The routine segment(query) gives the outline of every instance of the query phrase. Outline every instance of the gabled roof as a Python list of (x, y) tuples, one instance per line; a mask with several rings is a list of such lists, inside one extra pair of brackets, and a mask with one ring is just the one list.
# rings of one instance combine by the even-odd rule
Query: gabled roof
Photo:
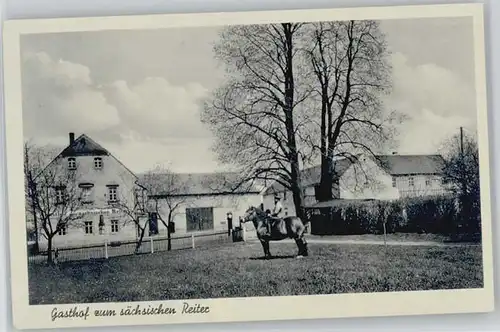
[(60, 158), (70, 157), (85, 156), (109, 156), (113, 158), (121, 165), (131, 174), (135, 177), (137, 177), (136, 174), (123, 164), (119, 159), (114, 156), (107, 150), (88, 136), (86, 134), (82, 134), (58, 154), (37, 176), (37, 177), (45, 171), (53, 163)]
[(87, 156), (91, 156), (110, 155), (108, 151), (85, 134), (81, 134), (78, 138), (74, 140), (74, 142), (67, 147), (61, 152), (60, 156), (65, 157)]
[[(321, 173), (321, 165), (306, 168), (301, 171), (301, 177), (302, 187), (307, 187), (315, 185), (320, 183)], [(347, 158), (343, 158), (335, 161), (334, 164), (334, 173), (337, 178), (341, 177), (348, 168), (352, 165), (353, 161)], [(264, 191), (264, 195), (267, 195), (284, 191), (284, 186), (277, 182), (275, 182)]]
[(395, 176), (400, 175), (434, 174), (441, 174), (444, 166), (444, 160), (442, 156), (438, 155), (380, 155), (376, 157), (379, 164), (388, 174)]
[[(240, 174), (228, 172), (226, 173), (221, 172), (217, 173), (153, 173), (152, 177), (149, 173), (143, 173), (138, 175), (138, 183), (147, 188), (148, 176), (161, 183), (158, 187), (160, 188), (164, 187), (166, 192), (155, 193), (155, 195), (184, 196), (209, 195), (232, 194), (260, 193), (262, 189), (261, 184), (254, 182), (247, 182), (241, 183)], [(168, 187), (170, 184), (171, 188)]]

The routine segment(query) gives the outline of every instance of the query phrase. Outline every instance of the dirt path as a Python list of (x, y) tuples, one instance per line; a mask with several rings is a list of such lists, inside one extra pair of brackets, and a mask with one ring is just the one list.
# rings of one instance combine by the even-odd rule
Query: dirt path
[[(396, 246), (423, 246), (446, 247), (469, 246), (481, 246), (481, 244), (473, 243), (448, 243), (433, 241), (386, 241), (387, 245)], [(325, 244), (338, 244), (361, 245), (384, 245), (384, 241), (376, 240), (348, 240), (330, 239), (326, 239), (306, 238), (308, 243)], [(272, 244), (281, 243), (294, 243), (294, 241), (290, 239), (286, 239), (281, 241), (272, 241)], [(258, 239), (252, 239), (247, 242), (258, 242)]]

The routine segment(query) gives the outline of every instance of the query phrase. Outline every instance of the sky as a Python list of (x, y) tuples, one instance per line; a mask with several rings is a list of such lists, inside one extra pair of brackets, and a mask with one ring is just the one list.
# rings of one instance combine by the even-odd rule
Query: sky
[[(143, 172), (159, 164), (167, 164), (174, 172), (210, 172), (222, 169), (211, 151), (212, 134), (199, 120), (200, 102), (224, 81), (224, 69), (213, 57), (212, 48), (218, 37), (218, 27), (152, 30), (121, 30), (24, 35), (21, 40), (24, 137), (40, 144), (68, 145), (68, 132), (89, 135), (135, 172)], [(459, 132), (459, 126), (473, 132), (476, 127), (476, 111), (472, 20), (468, 18), (431, 18), (381, 21), (381, 28), (385, 34), (391, 53), (390, 61), (393, 67), (393, 91), (386, 101), (386, 107), (403, 113), (409, 117), (400, 127), (399, 145), (397, 152), (403, 154), (418, 154), (435, 153), (444, 139)]]

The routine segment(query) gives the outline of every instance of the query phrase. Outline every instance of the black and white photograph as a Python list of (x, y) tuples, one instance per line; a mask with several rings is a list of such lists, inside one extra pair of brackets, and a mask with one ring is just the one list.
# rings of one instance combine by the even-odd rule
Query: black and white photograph
[[(45, 25), (43, 20), (10, 26), (12, 46), (6, 58), (6, 72), (14, 75), (10, 89), (18, 89), (6, 98), (12, 277), (26, 308), (44, 308), (43, 326), (69, 326), (73, 324), (103, 324), (104, 319), (156, 319), (158, 323), (195, 319), (219, 320), (222, 315), (207, 300), (250, 299), (259, 307), (259, 298), (278, 298), (296, 303), (303, 296), (420, 293), (430, 291), (478, 290), (485, 299), (456, 305), (483, 308), (492, 306), (488, 138), (482, 37), (482, 6), (399, 7), (400, 17), (388, 7), (363, 13), (361, 8), (348, 11), (300, 15), (301, 11), (246, 14), (226, 14), (203, 25), (204, 13), (156, 27), (154, 22), (169, 22), (170, 16), (153, 18), (141, 29), (138, 16), (128, 28), (115, 17), (96, 28), (98, 20), (72, 24), (70, 19), (61, 20), (61, 32), (56, 19)], [(270, 312), (276, 302), (268, 302), (265, 316), (232, 312), (224, 320), (255, 320), (288, 317), (293, 313)], [(293, 309), (297, 318), (314, 317), (314, 298), (308, 298), (309, 308)], [(349, 306), (363, 308), (353, 296)], [(239, 311), (245, 311), (246, 302), (238, 302)], [(89, 309), (95, 303), (108, 310)], [(393, 302), (394, 308), (407, 302)]]

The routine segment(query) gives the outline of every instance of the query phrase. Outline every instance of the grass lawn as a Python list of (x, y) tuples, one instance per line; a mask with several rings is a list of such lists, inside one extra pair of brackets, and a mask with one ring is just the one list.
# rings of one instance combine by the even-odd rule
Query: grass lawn
[(386, 257), (382, 246), (358, 245), (309, 244), (311, 256), (301, 259), (292, 258), (297, 250), (295, 244), (271, 243), (271, 253), (277, 257), (263, 261), (261, 244), (236, 243), (207, 249), (183, 250), (142, 255), (112, 258), (105, 260), (65, 263), (53, 267), (35, 264), (29, 267), (30, 304), (63, 304), (76, 303), (138, 301), (227, 297), (294, 295), (398, 291), (474, 288), (483, 287), (481, 246), (430, 247), (389, 246)]
[[(390, 233), (386, 235), (386, 240), (392, 242), (425, 242), (448, 243), (457, 243), (462, 242), (479, 243), (480, 238), (480, 234), (467, 237), (463, 235), (449, 236), (434, 234), (401, 233)], [(362, 234), (360, 235), (308, 235), (307, 239), (333, 240), (348, 241), (375, 241), (384, 242), (384, 234)]]
[[(449, 238), (445, 236), (433, 234), (426, 234), (404, 233), (391, 233), (386, 235), (387, 241), (396, 242), (435, 242), (442, 243), (447, 242)], [(333, 240), (350, 241), (377, 241), (384, 242), (384, 234), (363, 234), (361, 235), (308, 235), (307, 239)]]

